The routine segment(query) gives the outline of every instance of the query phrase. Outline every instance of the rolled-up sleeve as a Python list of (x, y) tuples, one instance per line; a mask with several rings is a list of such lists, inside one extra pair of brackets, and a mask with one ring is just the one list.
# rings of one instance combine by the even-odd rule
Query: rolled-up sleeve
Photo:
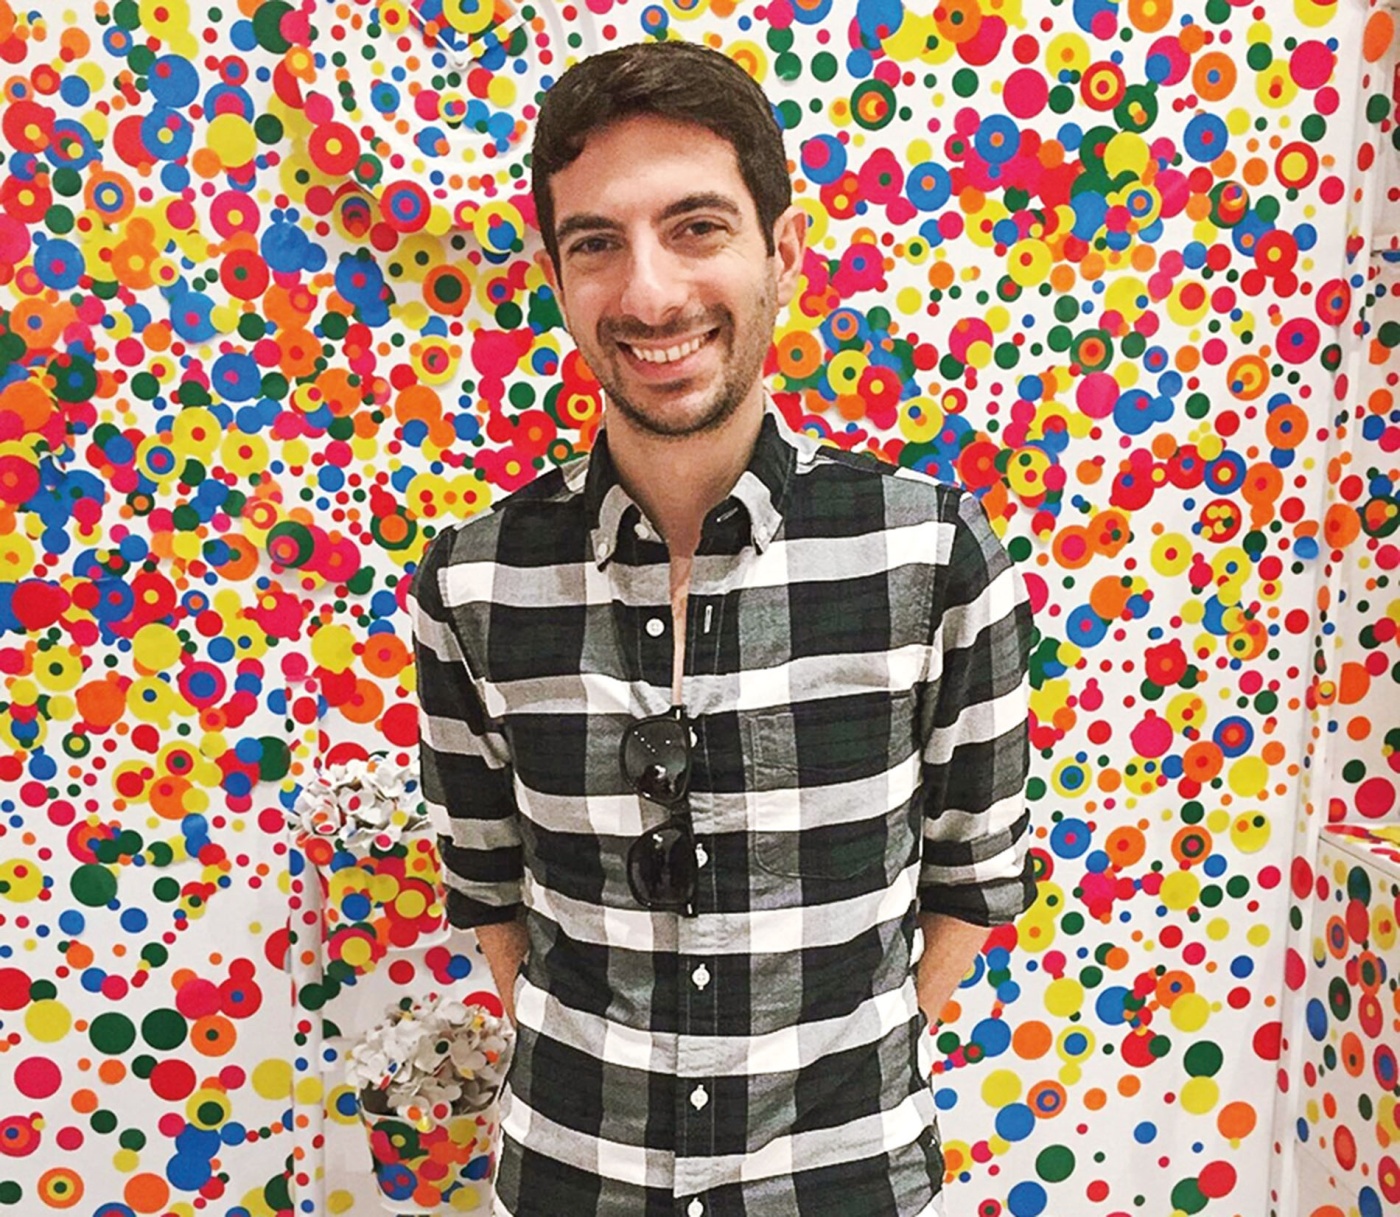
[(929, 678), (921, 718), (923, 733), (921, 788), (923, 827), (920, 909), (988, 927), (1012, 921), (1035, 900), (1035, 887), (1027, 839), (1029, 819), (1024, 796), (1029, 760), (1028, 707), (1028, 660), (1032, 639), (1031, 612), (1024, 585), (975, 497), (961, 492), (945, 514), (947, 549), (935, 572)]
[(412, 582), (408, 600), (417, 672), (422, 790), (443, 863), (448, 921), (459, 928), (514, 920), (521, 904), (522, 852), (509, 745), (499, 726), (486, 713), (481, 685), (473, 671), (450, 606), (444, 601), (442, 572), (449, 560), (457, 533), (451, 529), (438, 535), (428, 547)]

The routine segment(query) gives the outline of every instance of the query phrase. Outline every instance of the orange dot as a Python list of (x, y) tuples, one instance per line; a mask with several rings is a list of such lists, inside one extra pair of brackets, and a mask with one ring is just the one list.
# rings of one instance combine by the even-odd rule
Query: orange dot
[(1037, 1020), (1033, 1020), (1019, 1025), (1013, 1033), (1012, 1040), (1012, 1048), (1018, 1056), (1026, 1060), (1039, 1059), (1047, 1053), (1052, 1045), (1053, 1039), (1050, 1028), (1044, 1023)]
[(82, 1088), (73, 1093), (70, 1102), (74, 1110), (80, 1114), (88, 1114), (96, 1110), (98, 1103), (97, 1095), (92, 1089)]
[(126, 1183), (123, 1194), (126, 1204), (139, 1213), (146, 1214), (158, 1213), (167, 1206), (170, 1196), (169, 1184), (162, 1177), (150, 1172), (143, 1172), (132, 1176)]

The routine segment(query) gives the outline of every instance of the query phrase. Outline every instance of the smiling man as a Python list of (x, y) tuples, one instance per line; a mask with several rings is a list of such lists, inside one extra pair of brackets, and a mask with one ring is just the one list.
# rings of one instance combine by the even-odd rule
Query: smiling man
[(802, 267), (806, 215), (794, 206), (781, 134), (762, 91), (726, 56), (685, 43), (621, 47), (572, 67), (544, 98), (533, 147), (533, 191), (545, 248), (538, 257), (576, 344), (605, 390), (605, 423), (593, 450), (433, 541), (412, 587), (425, 796), (439, 832), (452, 923), (475, 928), (519, 1037), (503, 1104), (496, 1212), (511, 1217), (916, 1217), (937, 1213), (943, 1170), (929, 1077), (928, 1032), (987, 934), (1025, 909), (1035, 893), (1026, 851), (1026, 661), (1032, 629), (1024, 589), (974, 498), (913, 473), (821, 445), (788, 428), (766, 397), (761, 374), (779, 311), (791, 301)]

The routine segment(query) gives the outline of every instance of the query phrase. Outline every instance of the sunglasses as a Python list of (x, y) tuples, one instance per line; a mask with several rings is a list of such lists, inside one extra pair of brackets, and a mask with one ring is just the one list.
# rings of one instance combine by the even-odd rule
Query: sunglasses
[(665, 713), (635, 721), (625, 730), (620, 747), (621, 772), (635, 793), (673, 812), (669, 818), (657, 827), (644, 830), (629, 849), (627, 857), (628, 881), (634, 896), (643, 907), (657, 911), (676, 911), (694, 917), (698, 877), (695, 839), (686, 797), (691, 773), (690, 727), (683, 708), (677, 705)]

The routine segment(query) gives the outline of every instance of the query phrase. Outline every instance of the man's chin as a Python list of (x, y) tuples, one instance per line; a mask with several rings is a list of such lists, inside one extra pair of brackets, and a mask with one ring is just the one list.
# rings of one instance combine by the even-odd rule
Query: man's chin
[(728, 393), (706, 397), (681, 390), (668, 395), (663, 386), (645, 399), (605, 389), (608, 404), (634, 427), (658, 438), (680, 439), (716, 430), (733, 415), (739, 403), (738, 397)]

